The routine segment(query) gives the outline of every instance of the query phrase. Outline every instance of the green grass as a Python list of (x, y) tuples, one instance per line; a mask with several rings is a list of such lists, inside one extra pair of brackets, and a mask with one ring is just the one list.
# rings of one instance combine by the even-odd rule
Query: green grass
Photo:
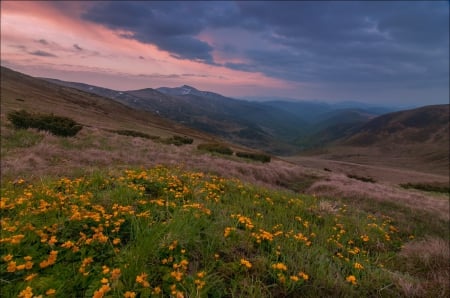
[(227, 146), (222, 144), (216, 143), (202, 143), (204, 144), (199, 144), (197, 147), (198, 150), (221, 154), (226, 155), (231, 155), (233, 154), (233, 150)]
[(114, 297), (123, 297), (126, 292), (134, 293), (141, 297), (165, 297), (181, 295), (185, 297), (313, 297), (327, 296), (358, 297), (377, 296), (396, 297), (404, 295), (389, 272), (400, 270), (392, 260), (415, 231), (405, 231), (390, 217), (382, 214), (350, 209), (342, 202), (334, 209), (324, 208), (323, 199), (281, 191), (277, 192), (202, 173), (187, 172), (174, 168), (158, 167), (146, 170), (128, 170), (119, 174), (99, 172), (69, 179), (45, 180), (30, 185), (22, 181), (4, 183), (1, 193), (2, 236), (0, 250), (0, 280), (3, 297), (15, 297), (28, 287), (37, 296), (54, 289), (57, 297), (101, 297), (103, 292)]
[(39, 143), (43, 139), (43, 135), (35, 131), (24, 129), (19, 129), (15, 130), (11, 130), (8, 134), (1, 136), (2, 144), (2, 149), (6, 149), (6, 150), (18, 148), (26, 148), (31, 147)]

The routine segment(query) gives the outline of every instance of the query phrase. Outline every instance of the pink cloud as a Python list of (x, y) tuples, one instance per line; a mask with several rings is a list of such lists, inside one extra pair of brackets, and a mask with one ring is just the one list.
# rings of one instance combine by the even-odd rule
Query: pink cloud
[[(198, 62), (173, 58), (169, 53), (160, 50), (155, 46), (139, 42), (135, 40), (123, 37), (127, 32), (111, 30), (100, 25), (81, 20), (80, 15), (90, 2), (68, 2), (71, 8), (63, 11), (51, 2), (17, 2), (7, 1), (2, 3), (1, 19), (2, 25), (1, 39), (2, 65), (6, 60), (10, 66), (15, 66), (35, 76), (48, 76), (53, 75), (60, 79), (78, 79), (86, 83), (94, 83), (106, 87), (124, 90), (129, 89), (189, 84), (204, 90), (211, 90), (231, 96), (248, 93), (256, 87), (263, 89), (285, 89), (291, 86), (286, 82), (268, 77), (263, 74), (232, 70), (225, 67), (205, 64)], [(29, 56), (35, 51), (42, 51), (53, 55)], [(220, 63), (220, 53), (213, 53)], [(245, 62), (236, 58), (233, 62)], [(150, 74), (162, 74), (159, 78)], [(72, 72), (83, 75), (68, 75)], [(188, 77), (181, 74), (194, 74)], [(141, 55), (146, 59), (138, 59)], [(208, 35), (202, 37), (208, 39)]]

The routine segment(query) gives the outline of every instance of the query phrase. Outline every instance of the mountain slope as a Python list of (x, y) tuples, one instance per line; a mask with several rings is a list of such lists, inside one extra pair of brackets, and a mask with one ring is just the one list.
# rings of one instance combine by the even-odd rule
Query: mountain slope
[(350, 135), (339, 139), (325, 147), (309, 153), (321, 158), (370, 165), (406, 168), (425, 172), (445, 175), (449, 175), (449, 105), (433, 105), (409, 110), (391, 113), (377, 117), (362, 125)]
[(72, 88), (54, 84), (54, 83), (22, 74), (1, 66), (1, 100), (2, 108), (1, 113), (2, 121), (5, 121), (7, 113), (12, 110), (24, 109), (28, 111), (44, 113), (51, 113), (72, 118), (83, 125), (96, 127), (102, 129), (127, 129), (136, 130), (159, 136), (168, 136), (179, 133), (202, 138), (211, 138), (206, 135), (163, 118), (153, 113), (133, 109), (125, 105), (102, 96)]

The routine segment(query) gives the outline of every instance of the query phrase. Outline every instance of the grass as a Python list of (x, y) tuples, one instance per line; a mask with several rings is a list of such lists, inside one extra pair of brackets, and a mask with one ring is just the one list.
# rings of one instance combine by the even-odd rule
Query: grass
[(199, 144), (197, 147), (198, 150), (221, 154), (226, 155), (231, 155), (233, 154), (233, 150), (227, 146), (222, 144), (216, 143), (202, 143), (204, 144)]
[(236, 152), (236, 156), (243, 158), (249, 159), (262, 162), (264, 163), (266, 162), (270, 162), (271, 158), (271, 156), (265, 154), (246, 152)]
[(411, 188), (429, 192), (434, 192), (450, 194), (450, 187), (441, 183), (407, 183), (405, 184), (400, 184), (400, 186), (406, 189), (411, 189)]
[(35, 295), (54, 294), (59, 297), (124, 297), (151, 297), (303, 297), (334, 296), (356, 297), (367, 296), (404, 296), (405, 292), (400, 281), (404, 281), (410, 270), (392, 261), (406, 243), (416, 236), (405, 231), (390, 216), (349, 208), (344, 203), (335, 204), (315, 197), (271, 190), (244, 184), (236, 179), (227, 179), (198, 172), (187, 172), (177, 168), (155, 167), (148, 169), (135, 169), (112, 173), (96, 172), (71, 178), (50, 179), (30, 184), (22, 180), (4, 183), (2, 188), (1, 211), (3, 229), (0, 250), (0, 279), (3, 297), (16, 297), (31, 292)]

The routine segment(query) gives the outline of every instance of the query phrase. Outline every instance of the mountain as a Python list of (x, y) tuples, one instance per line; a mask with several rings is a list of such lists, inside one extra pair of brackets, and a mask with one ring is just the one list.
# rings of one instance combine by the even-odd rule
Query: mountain
[(315, 152), (310, 153), (322, 158), (355, 163), (407, 168), (421, 171), (448, 175), (449, 163), (449, 104), (427, 106), (404, 111), (394, 112), (376, 117), (358, 127), (352, 127), (349, 134), (328, 144)]
[[(175, 134), (181, 134), (203, 139), (211, 139), (211, 136), (199, 132), (150, 112), (131, 108), (119, 102), (113, 101), (108, 97), (97, 95), (109, 92), (110, 97), (114, 95), (111, 90), (91, 86), (84, 84), (78, 84), (76, 89), (52, 83), (56, 80), (50, 81), (32, 77), (1, 66), (1, 91), (2, 119), (9, 111), (23, 109), (33, 112), (46, 113), (53, 113), (57, 115), (69, 117), (84, 125), (107, 130), (116, 129), (124, 129), (135, 130), (158, 136), (171, 136)], [(82, 91), (80, 85), (90, 91), (88, 92)], [(123, 98), (131, 95), (122, 94)]]
[(212, 92), (198, 90), (186, 85), (176, 88), (161, 87), (157, 89), (147, 88), (138, 90), (118, 91), (80, 83), (68, 82), (46, 78), (47, 81), (92, 93), (112, 99), (135, 109), (150, 111), (161, 116), (175, 121), (186, 126), (225, 138), (233, 142), (260, 149), (276, 154), (283, 154), (297, 150), (291, 142), (307, 123), (295, 115), (287, 111), (253, 102), (229, 98)]
[(342, 143), (357, 146), (369, 146), (395, 143), (398, 144), (415, 144), (440, 143), (448, 145), (449, 135), (449, 105), (433, 105), (404, 111), (396, 112), (380, 116), (373, 119), (365, 124), (355, 133), (342, 141)]

